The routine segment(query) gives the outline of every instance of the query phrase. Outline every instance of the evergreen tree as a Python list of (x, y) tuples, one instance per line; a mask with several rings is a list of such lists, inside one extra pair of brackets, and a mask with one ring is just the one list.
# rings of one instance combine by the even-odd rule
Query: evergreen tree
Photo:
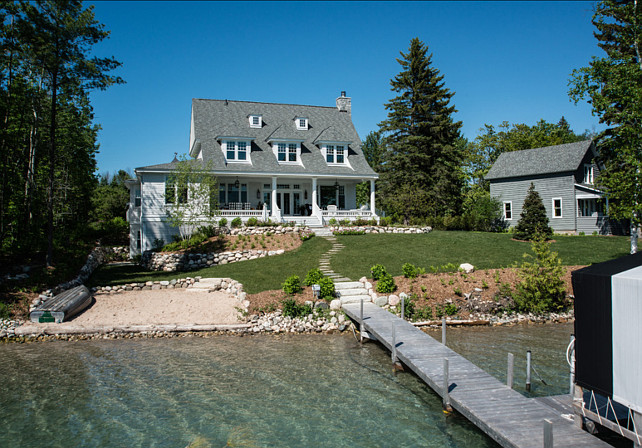
[(597, 4), (592, 21), (597, 30), (594, 34), (601, 49), (605, 51), (606, 57), (593, 57), (589, 66), (573, 71), (568, 95), (576, 102), (586, 99), (592, 105), (593, 111), (608, 128), (598, 135), (598, 152), (605, 169), (601, 170), (597, 182), (609, 195), (609, 214), (616, 219), (631, 219), (631, 253), (637, 251), (637, 230), (642, 220), (642, 118), (642, 5), (639, 0), (605, 0)]
[[(403, 70), (391, 80), (391, 90), (399, 94), (385, 105), (389, 117), (380, 124), (381, 131), (385, 133), (386, 159), (382, 165), (381, 182), (381, 203), (389, 210), (396, 209), (398, 214), (406, 221), (413, 216), (439, 216), (458, 213), (461, 205), (461, 191), (464, 179), (462, 170), (463, 152), (456, 143), (460, 135), (461, 122), (453, 120), (452, 115), (457, 111), (450, 101), (454, 94), (445, 87), (442, 76), (436, 68), (432, 67), (432, 54), (427, 54), (428, 47), (415, 37), (410, 43), (409, 52), (397, 59)], [(425, 208), (405, 207), (399, 195), (404, 195), (413, 187), (426, 198)]]
[(548, 239), (552, 236), (553, 230), (549, 225), (549, 221), (547, 216), (545, 207), (539, 194), (535, 189), (534, 184), (531, 184), (524, 202), (520, 219), (515, 229), (515, 238), (522, 240), (532, 240), (536, 235), (540, 235)]

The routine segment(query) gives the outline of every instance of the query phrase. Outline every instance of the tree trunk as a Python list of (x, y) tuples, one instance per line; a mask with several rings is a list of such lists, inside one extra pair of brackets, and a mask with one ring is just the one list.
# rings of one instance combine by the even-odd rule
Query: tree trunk
[(55, 167), (56, 137), (57, 88), (57, 70), (52, 71), (52, 83), (51, 88), (52, 92), (50, 126), (49, 164), (49, 181), (47, 203), (47, 246), (46, 263), (47, 267), (53, 266), (53, 239), (54, 225), (53, 221), (54, 193)]

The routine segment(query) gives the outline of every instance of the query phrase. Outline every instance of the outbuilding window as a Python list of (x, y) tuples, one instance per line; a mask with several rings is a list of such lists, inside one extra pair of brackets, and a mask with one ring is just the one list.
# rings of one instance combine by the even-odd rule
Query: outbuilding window
[(507, 220), (512, 220), (512, 201), (506, 201), (503, 203), (504, 219)]
[(553, 218), (562, 218), (562, 198), (554, 198), (552, 199), (553, 207)]

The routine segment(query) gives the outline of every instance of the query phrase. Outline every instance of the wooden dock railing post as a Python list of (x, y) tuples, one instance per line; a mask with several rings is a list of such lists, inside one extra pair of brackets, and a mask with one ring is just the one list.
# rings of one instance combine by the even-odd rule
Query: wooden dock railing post
[(513, 381), (514, 375), (513, 377), (514, 365), (514, 356), (512, 353), (508, 353), (507, 368), (507, 386), (512, 389), (513, 387)]
[(391, 354), (392, 362), (393, 364), (397, 362), (396, 349), (396, 339), (395, 326), (393, 321), (392, 324), (392, 334), (391, 339), (392, 337), (391, 348)]
[(363, 318), (363, 299), (361, 299), (360, 302), (360, 319), (359, 323), (360, 339), (360, 343), (363, 343), (363, 333), (364, 329)]
[(526, 386), (526, 391), (530, 392), (531, 390), (531, 352), (529, 349), (527, 352), (527, 356), (526, 377), (526, 383), (525, 388)]
[(449, 390), (449, 362), (448, 358), (444, 358), (443, 363), (443, 374), (442, 397), (443, 409), (449, 412), (453, 410), (450, 403)]
[(544, 438), (543, 441), (543, 447), (546, 448), (553, 448), (553, 425), (551, 420), (546, 419), (544, 420), (543, 431)]
[(445, 347), (446, 343), (446, 317), (444, 316), (442, 316), (442, 343)]

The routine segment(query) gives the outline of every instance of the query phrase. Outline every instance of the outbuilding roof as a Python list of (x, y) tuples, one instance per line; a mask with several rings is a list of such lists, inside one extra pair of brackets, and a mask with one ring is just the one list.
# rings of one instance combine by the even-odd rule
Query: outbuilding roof
[(587, 140), (578, 142), (532, 149), (502, 153), (498, 158), (485, 177), (486, 180), (539, 175), (574, 171), (578, 169), (589, 149), (594, 153), (592, 140)]
[[(366, 161), (361, 148), (361, 142), (352, 122), (350, 113), (330, 107), (224, 100), (192, 99), (193, 134), (191, 140), (200, 145), (203, 160), (212, 163), (216, 172), (276, 174), (329, 175), (371, 178), (378, 177)], [(227, 163), (221, 148), (221, 137), (240, 137), (252, 139), (250, 158), (252, 164)], [(301, 165), (287, 164), (279, 164), (272, 150), (271, 141), (275, 139), (301, 141)], [(317, 142), (330, 140), (350, 143), (347, 149), (348, 165), (344, 166), (328, 165)], [(296, 130), (295, 117), (308, 117), (308, 130)], [(140, 170), (171, 170), (174, 164), (168, 163), (140, 168)], [(250, 115), (262, 115), (262, 127), (254, 128), (250, 126), (249, 119)]]

